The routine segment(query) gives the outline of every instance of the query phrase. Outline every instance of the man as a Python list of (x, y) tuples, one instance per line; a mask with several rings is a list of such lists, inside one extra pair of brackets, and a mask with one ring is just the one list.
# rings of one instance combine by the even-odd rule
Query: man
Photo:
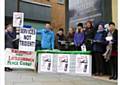
[(13, 44), (13, 40), (15, 39), (16, 36), (14, 31), (13, 33), (13, 28), (11, 24), (10, 24), (6, 26), (5, 33), (5, 48), (14, 48)]
[(42, 39), (41, 40), (41, 48), (42, 50), (46, 50), (51, 49), (49, 50), (54, 49), (54, 42), (55, 38), (54, 37), (54, 33), (51, 29), (51, 27), (50, 23), (47, 23), (45, 26), (45, 28), (41, 30), (38, 30), (37, 33), (40, 34)]
[[(8, 48), (14, 48), (13, 41), (14, 40), (16, 36), (14, 31), (13, 30), (12, 24), (8, 24), (5, 29), (5, 49)], [(5, 71), (12, 71), (12, 69), (8, 67), (5, 67)]]

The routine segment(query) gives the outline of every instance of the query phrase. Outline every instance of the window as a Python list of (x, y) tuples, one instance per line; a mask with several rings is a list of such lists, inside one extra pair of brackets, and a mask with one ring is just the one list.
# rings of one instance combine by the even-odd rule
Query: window
[(65, 0), (58, 0), (59, 5), (60, 4), (64, 4), (65, 2)]

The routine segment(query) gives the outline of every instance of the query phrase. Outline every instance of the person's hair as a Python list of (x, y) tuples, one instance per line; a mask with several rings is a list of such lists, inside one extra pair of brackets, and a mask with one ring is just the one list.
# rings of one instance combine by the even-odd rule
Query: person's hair
[(98, 23), (98, 27), (100, 24), (104, 29), (104, 24), (100, 23), (99, 25)]
[(58, 30), (63, 32), (65, 30), (62, 28), (58, 28), (60, 29)]
[(115, 23), (113, 22), (109, 22), (109, 25), (114, 25), (115, 27)]
[(70, 27), (69, 30), (71, 28), (73, 32), (75, 31), (74, 27)]
[(50, 24), (51, 26), (51, 22), (47, 22), (46, 24)]
[(5, 26), (5, 30), (6, 29), (10, 26), (14, 27), (11, 25), (13, 24), (9, 24)]
[(93, 22), (91, 21), (87, 21), (85, 24), (87, 25), (88, 22), (91, 26), (92, 29), (93, 25)]
[(79, 23), (78, 22), (77, 27), (80, 26), (83, 28), (83, 23)]

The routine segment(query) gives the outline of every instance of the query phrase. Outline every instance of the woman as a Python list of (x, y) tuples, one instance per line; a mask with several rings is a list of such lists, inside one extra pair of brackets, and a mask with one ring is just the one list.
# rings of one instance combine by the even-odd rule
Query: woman
[(105, 51), (106, 49), (106, 44), (104, 43), (106, 43), (105, 39), (106, 35), (106, 31), (104, 31), (104, 28), (102, 24), (99, 24), (98, 27), (98, 29), (93, 40), (93, 49), (95, 60), (95, 69), (96, 67), (95, 74), (96, 76), (100, 76), (98, 75), (102, 76), (104, 72), (103, 66), (104, 62), (104, 59), (102, 55)]
[(111, 75), (110, 75), (109, 79), (117, 80), (118, 74), (117, 69), (118, 71), (118, 64), (117, 66), (118, 62), (118, 32), (116, 28), (115, 30), (115, 23), (114, 22), (110, 22), (109, 25), (109, 30), (108, 34), (111, 34), (112, 37), (110, 41), (109, 42), (111, 45), (112, 43), (112, 50), (110, 60), (111, 71)]
[[(86, 25), (85, 30), (85, 37), (86, 37), (85, 41), (86, 49), (92, 52), (91, 55), (94, 56), (93, 53), (92, 49), (93, 43), (93, 39), (95, 35), (95, 28), (94, 30), (92, 21), (87, 21), (85, 25)], [(92, 57), (92, 65), (93, 69), (92, 67), (92, 73), (95, 73), (95, 59), (96, 58)]]
[(58, 49), (63, 50), (65, 50), (65, 39), (64, 32), (63, 28), (60, 28), (56, 35), (57, 35), (58, 40), (57, 38), (58, 45)]
[(74, 29), (72, 26), (70, 29), (69, 27), (69, 31), (66, 37), (66, 39), (68, 43), (68, 50), (73, 51), (74, 49), (74, 32), (75, 34)]
[(92, 21), (87, 21), (86, 23), (85, 34), (86, 40), (85, 38), (85, 43), (87, 50), (92, 50), (92, 41), (94, 37), (95, 33), (92, 23)]
[(74, 42), (76, 50), (81, 50), (81, 46), (83, 45), (85, 39), (85, 35), (83, 29), (83, 24), (81, 23), (80, 22), (77, 26), (76, 33), (75, 31), (74, 38)]

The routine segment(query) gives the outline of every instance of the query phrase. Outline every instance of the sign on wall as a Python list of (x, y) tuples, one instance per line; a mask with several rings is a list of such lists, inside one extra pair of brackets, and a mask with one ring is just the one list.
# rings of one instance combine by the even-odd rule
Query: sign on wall
[(26, 51), (35, 51), (36, 39), (36, 30), (31, 28), (32, 29), (25, 28), (21, 28), (20, 30), (20, 34), (19, 37), (20, 35), (19, 46), (19, 50)]
[(76, 73), (85, 74), (89, 74), (90, 72), (89, 66), (90, 67), (89, 63), (90, 61), (89, 62), (90, 58), (89, 60), (90, 55), (76, 55)]
[(68, 73), (69, 73), (70, 63), (70, 55), (66, 54), (58, 54), (57, 56), (58, 60), (57, 61), (57, 72)]
[(13, 27), (23, 27), (24, 21), (24, 13), (18, 12), (14, 12), (13, 15)]
[(5, 52), (5, 63), (6, 67), (17, 68), (33, 69), (35, 69), (36, 55), (36, 53), (35, 52), (21, 51), (20, 51), (16, 49), (11, 49), (7, 48)]
[(41, 54), (41, 67), (40, 65), (41, 69), (40, 67), (41, 71), (46, 72), (52, 72), (53, 70), (52, 66), (53, 68), (53, 54)]

